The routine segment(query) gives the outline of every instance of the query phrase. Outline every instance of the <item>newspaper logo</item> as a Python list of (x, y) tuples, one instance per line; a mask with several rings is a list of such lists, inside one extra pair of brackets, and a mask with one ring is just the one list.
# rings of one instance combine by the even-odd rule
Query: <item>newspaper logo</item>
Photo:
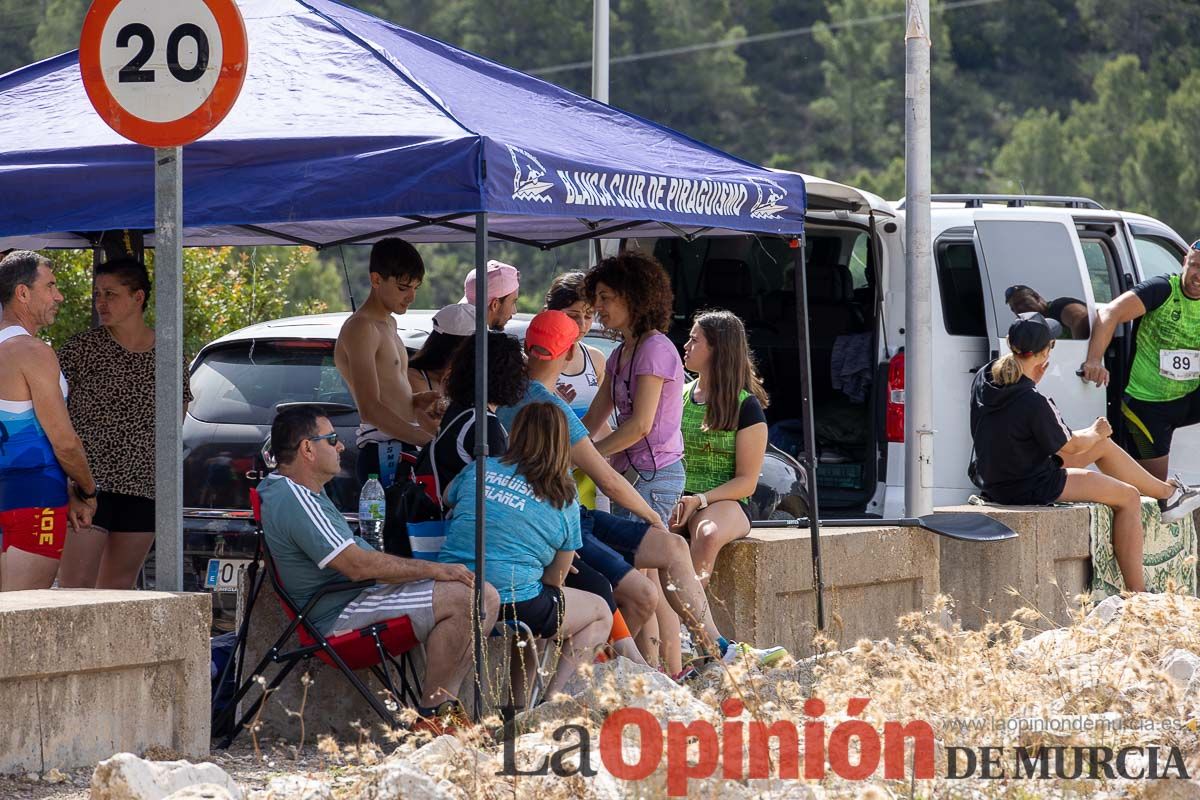
[(545, 193), (555, 185), (540, 179), (548, 173), (546, 169), (536, 157), (524, 150), (507, 144), (514, 167), (514, 189), (512, 197), (516, 200), (545, 202), (549, 204), (553, 199)]
[(779, 212), (786, 211), (788, 207), (779, 203), (787, 196), (787, 191), (773, 181), (762, 179), (750, 179), (757, 191), (757, 199), (749, 214), (750, 218), (777, 220), (782, 219)]

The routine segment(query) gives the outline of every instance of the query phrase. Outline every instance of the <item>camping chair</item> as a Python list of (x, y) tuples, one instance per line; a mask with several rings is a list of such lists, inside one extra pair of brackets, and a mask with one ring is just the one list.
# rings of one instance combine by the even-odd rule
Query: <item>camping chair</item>
[[(225, 710), (224, 715), (236, 714), (237, 705), (272, 662), (281, 668), (220, 745), (226, 749), (255, 714), (269, 693), (279, 686), (296, 665), (314, 656), (339, 671), (390, 727), (398, 727), (398, 722), (385, 703), (380, 700), (356, 674), (355, 670), (370, 669), (398, 702), (410, 701), (415, 706), (420, 698), (420, 685), (410, 654), (419, 644), (407, 615), (387, 620), (336, 636), (326, 637), (308, 620), (312, 608), (325, 594), (370, 588), (375, 581), (362, 581), (329, 586), (317, 592), (303, 608), (299, 607), (287, 591), (278, 573), (262, 530), (260, 498), (255, 490), (250, 491), (259, 545), (264, 559), (265, 571), (277, 594), (289, 623), (285, 630), (243, 682)], [(295, 632), (300, 646), (291, 650), (283, 649)], [(394, 668), (399, 677), (399, 688), (393, 681), (390, 668)], [(252, 609), (247, 607), (247, 618)]]

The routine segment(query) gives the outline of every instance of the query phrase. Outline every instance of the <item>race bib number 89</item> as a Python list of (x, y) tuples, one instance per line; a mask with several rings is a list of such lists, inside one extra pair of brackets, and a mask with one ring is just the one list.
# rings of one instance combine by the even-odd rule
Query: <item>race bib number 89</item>
[(1160, 350), (1160, 374), (1172, 380), (1183, 381), (1194, 380), (1200, 378), (1200, 350)]

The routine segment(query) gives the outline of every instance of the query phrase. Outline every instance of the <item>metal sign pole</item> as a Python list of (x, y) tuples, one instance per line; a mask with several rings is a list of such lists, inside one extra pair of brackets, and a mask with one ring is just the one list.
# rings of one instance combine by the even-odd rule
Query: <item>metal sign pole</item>
[(594, 8), (592, 62), (592, 97), (600, 102), (609, 103), (609, 0), (593, 0)]
[(932, 257), (930, 201), (931, 183), (931, 146), (929, 0), (909, 0), (907, 5), (905, 118), (906, 130), (906, 202), (905, 206), (906, 272), (905, 442), (906, 446), (905, 492), (905, 515), (920, 518), (933, 512), (933, 496), (932, 331), (931, 286)]
[(183, 591), (182, 518), (183, 494), (182, 467), (182, 365), (183, 361), (182, 262), (182, 147), (155, 148), (155, 304), (156, 308), (155, 431), (156, 508), (155, 517), (155, 588), (162, 591)]

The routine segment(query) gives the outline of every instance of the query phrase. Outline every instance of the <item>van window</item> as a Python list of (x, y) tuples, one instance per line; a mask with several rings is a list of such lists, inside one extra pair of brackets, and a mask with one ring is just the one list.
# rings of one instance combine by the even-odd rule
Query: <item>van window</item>
[(1135, 234), (1134, 239), (1142, 269), (1142, 279), (1172, 274), (1180, 272), (1183, 255), (1174, 244), (1161, 237), (1145, 236)]
[[(287, 402), (324, 402), (354, 406), (354, 400), (334, 364), (334, 342), (330, 340), (271, 341), (241, 342), (213, 350), (205, 355), (191, 376), (191, 387), (196, 400), (188, 406), (190, 415), (204, 422), (270, 425), (276, 415), (276, 404)], [(339, 415), (337, 425), (353, 424), (347, 418)]]
[(868, 287), (870, 282), (867, 275), (868, 267), (868, 250), (870, 238), (868, 234), (864, 233), (856, 237), (851, 255), (849, 267), (852, 276), (854, 289), (860, 289)]
[(944, 325), (948, 334), (958, 336), (986, 336), (986, 326), (981, 279), (974, 244), (970, 241), (954, 242), (939, 242), (936, 248), (936, 262)]
[(1094, 299), (1097, 304), (1111, 301), (1113, 294), (1113, 281), (1115, 277), (1115, 271), (1113, 258), (1110, 248), (1104, 240), (1095, 238), (1085, 238), (1081, 236), (1081, 245), (1093, 293)]

